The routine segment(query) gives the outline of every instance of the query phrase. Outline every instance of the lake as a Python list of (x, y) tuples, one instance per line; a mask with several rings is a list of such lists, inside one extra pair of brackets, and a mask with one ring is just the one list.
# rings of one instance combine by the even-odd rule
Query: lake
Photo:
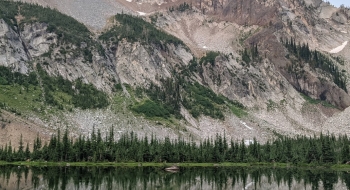
[(12, 190), (19, 189), (59, 189), (74, 190), (87, 189), (91, 190), (120, 189), (144, 189), (175, 190), (182, 189), (186, 190), (213, 189), (295, 189), (350, 189), (350, 173), (346, 172), (327, 170), (317, 170), (290, 168), (226, 167), (181, 167), (179, 172), (173, 173), (164, 171), (164, 168), (158, 167), (74, 167), (70, 166), (66, 167), (37, 167), (15, 166), (0, 166), (0, 189)]

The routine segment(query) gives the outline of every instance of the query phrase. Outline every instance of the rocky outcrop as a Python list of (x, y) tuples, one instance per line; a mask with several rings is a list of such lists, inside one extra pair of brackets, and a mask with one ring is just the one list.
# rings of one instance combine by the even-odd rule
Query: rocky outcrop
[(86, 83), (94, 84), (98, 88), (110, 92), (113, 85), (111, 81), (118, 81), (119, 79), (116, 73), (115, 66), (107, 57), (100, 55), (96, 50), (92, 51), (92, 62), (87, 62), (78, 48), (72, 44), (64, 44), (58, 40), (57, 34), (48, 32), (46, 23), (39, 23), (23, 24), (22, 30), (16, 31), (1, 19), (0, 32), (0, 65), (10, 67), (13, 71), (17, 71), (26, 74), (34, 69), (33, 66), (29, 61), (31, 61), (35, 64), (42, 64), (44, 69), (52, 76), (60, 76), (71, 81), (78, 79), (82, 79)]
[(294, 75), (286, 75), (286, 77), (290, 77), (292, 78), (288, 78), (290, 83), (299, 91), (315, 99), (325, 100), (326, 101), (342, 109), (344, 109), (350, 106), (350, 97), (348, 93), (347, 93), (332, 82), (328, 81), (323, 78), (321, 78), (316, 74), (306, 68), (304, 68), (305, 73), (304, 73), (302, 77), (297, 77)]
[(23, 39), (28, 50), (29, 55), (32, 57), (38, 57), (50, 51), (50, 47), (51, 45), (55, 45), (58, 43), (57, 36), (55, 33), (51, 33), (47, 32), (47, 24), (45, 23), (35, 23), (31, 24), (28, 24), (24, 25), (23, 29), (21, 32), (21, 38)]
[(336, 13), (333, 13), (331, 18), (335, 21), (341, 24), (343, 24), (347, 23), (347, 17), (343, 14), (338, 12), (334, 12)]
[(4, 66), (9, 67), (14, 71), (19, 72), (24, 74), (28, 73), (29, 69), (30, 69), (27, 62), (29, 60), (29, 56), (27, 51), (20, 36), (16, 31), (18, 27), (8, 25), (4, 20), (0, 19), (0, 65)]
[(218, 16), (222, 19), (228, 21), (233, 21), (241, 25), (266, 25), (276, 20), (277, 5), (275, 0), (262, 1), (248, 0), (234, 0), (230, 1), (226, 0), (196, 0), (191, 3), (205, 14), (214, 15)]
[(126, 41), (120, 41), (115, 47), (111, 47), (111, 49), (115, 49), (114, 53), (115, 57), (116, 69), (121, 82), (135, 86), (149, 87), (150, 83), (160, 85), (160, 79), (170, 78), (174, 77), (172, 73), (175, 69), (175, 66), (182, 66), (187, 65), (189, 61), (193, 58), (192, 55), (181, 46), (175, 46), (171, 44), (167, 44), (167, 52), (162, 51), (158, 48), (152, 45), (152, 44), (145, 46), (138, 43), (130, 43)]

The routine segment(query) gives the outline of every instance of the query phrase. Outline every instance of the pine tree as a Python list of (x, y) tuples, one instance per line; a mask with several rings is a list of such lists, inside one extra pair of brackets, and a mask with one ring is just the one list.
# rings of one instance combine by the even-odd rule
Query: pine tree
[(56, 142), (55, 149), (56, 147), (57, 158), (59, 161), (63, 161), (62, 146), (61, 140), (61, 136), (60, 129), (58, 129), (57, 133)]
[(322, 157), (321, 162), (326, 163), (334, 163), (335, 159), (334, 155), (334, 151), (331, 145), (331, 142), (329, 137), (327, 136), (322, 139), (321, 140), (322, 152), (321, 157), (321, 159)]
[(23, 138), (21, 133), (20, 140), (17, 154), (17, 158), (18, 160), (22, 160), (26, 159), (23, 157), (25, 156), (24, 153)]
[(7, 155), (6, 160), (8, 162), (12, 162), (13, 160), (13, 154), (12, 149), (11, 142), (10, 140), (8, 147), (7, 148), (7, 152), (6, 157)]
[(66, 127), (66, 129), (63, 136), (62, 141), (62, 151), (63, 161), (68, 161), (70, 157), (71, 152), (70, 151), (70, 146), (71, 146), (69, 141), (68, 134), (68, 130)]
[(29, 159), (30, 157), (30, 155), (29, 144), (27, 143), (25, 151), (25, 159)]
[(239, 150), (239, 162), (246, 162), (246, 147), (244, 143), (244, 140), (242, 139)]
[(41, 153), (40, 154), (42, 144), (41, 142), (41, 138), (40, 140), (39, 135), (36, 136), (38, 137), (34, 140), (33, 147), (32, 159), (35, 160), (36, 160), (40, 159)]

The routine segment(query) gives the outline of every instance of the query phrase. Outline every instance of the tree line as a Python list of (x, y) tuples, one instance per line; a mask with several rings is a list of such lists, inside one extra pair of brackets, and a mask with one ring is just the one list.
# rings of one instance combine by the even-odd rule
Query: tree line
[(121, 135), (116, 141), (113, 128), (111, 128), (106, 136), (102, 136), (101, 131), (94, 129), (89, 137), (80, 135), (77, 139), (70, 138), (67, 128), (62, 135), (59, 129), (57, 133), (51, 137), (50, 141), (43, 143), (39, 136), (34, 140), (32, 150), (30, 150), (29, 145), (24, 146), (21, 136), (19, 147), (15, 150), (10, 143), (0, 148), (0, 160), (11, 162), (28, 160), (49, 161), (84, 162), (82, 161), (99, 162), (196, 162), (202, 163), (211, 162), (233, 162), (240, 163), (263, 162), (274, 162), (300, 164), (343, 164), (349, 161), (349, 138), (345, 135), (338, 136), (321, 134), (318, 136), (309, 137), (305, 136), (289, 137), (280, 137), (262, 144), (255, 139), (248, 144), (244, 140), (240, 141), (229, 140), (224, 136), (216, 135), (216, 138), (208, 138), (198, 143), (193, 141), (180, 138), (173, 140), (167, 137), (159, 141), (155, 136), (139, 138), (134, 132)]
[(125, 39), (129, 42), (139, 42), (146, 45), (153, 44), (158, 47), (162, 50), (167, 50), (167, 44), (173, 44), (176, 46), (180, 45), (185, 46), (183, 42), (179, 39), (173, 36), (168, 34), (161, 30), (157, 28), (153, 25), (143, 20), (142, 18), (125, 14), (118, 14), (114, 17), (118, 24), (112, 27), (112, 28), (101, 35), (99, 39), (112, 45), (117, 43), (123, 39)]
[[(308, 44), (297, 44), (294, 38), (289, 39), (291, 40), (285, 39), (281, 39), (281, 41), (291, 54), (295, 56), (298, 60), (292, 60), (293, 64), (288, 68), (289, 72), (292, 72), (298, 75), (299, 67), (300, 69), (302, 63), (309, 63), (310, 67), (314, 69), (318, 68), (325, 72), (329, 74), (333, 80), (335, 84), (346, 92), (347, 92), (346, 84), (347, 82), (347, 78), (345, 74), (341, 71), (331, 58), (320, 52), (316, 50), (310, 50)], [(340, 59), (335, 59), (338, 61)], [(289, 58), (289, 55), (286, 57)]]

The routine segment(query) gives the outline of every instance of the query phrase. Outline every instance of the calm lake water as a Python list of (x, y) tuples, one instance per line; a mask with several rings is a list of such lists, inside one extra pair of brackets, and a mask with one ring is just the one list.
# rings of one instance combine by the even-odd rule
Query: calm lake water
[(17, 189), (59, 189), (74, 190), (87, 189), (91, 190), (118, 189), (146, 189), (173, 190), (182, 189), (186, 190), (213, 189), (280, 189), (350, 189), (350, 173), (325, 170), (311, 170), (280, 168), (259, 168), (237, 167), (192, 167), (180, 168), (179, 172), (175, 173), (165, 172), (163, 168), (153, 167), (36, 167), (0, 166), (0, 189), (12, 190)]

